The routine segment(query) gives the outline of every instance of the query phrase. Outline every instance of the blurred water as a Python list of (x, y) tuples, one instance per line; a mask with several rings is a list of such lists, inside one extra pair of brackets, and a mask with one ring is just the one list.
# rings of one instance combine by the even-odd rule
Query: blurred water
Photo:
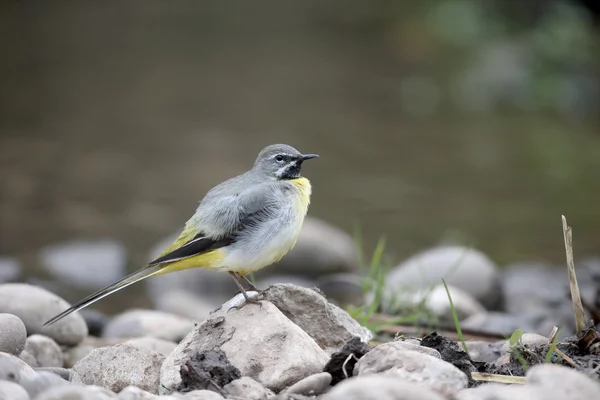
[(280, 141), (322, 156), (306, 165), (304, 174), (314, 182), (314, 195), (310, 213), (350, 231), (358, 224), (363, 229), (367, 249), (384, 233), (393, 259), (399, 260), (419, 249), (447, 239), (462, 240), (485, 251), (500, 263), (523, 259), (562, 262), (564, 255), (560, 218), (562, 212), (574, 228), (575, 255), (600, 252), (599, 170), (598, 75), (591, 56), (598, 40), (577, 10), (560, 20), (568, 22), (554, 29), (555, 18), (542, 19), (531, 31), (511, 27), (511, 20), (486, 22), (491, 9), (469, 8), (474, 2), (363, 2), (271, 1), (258, 4), (240, 2), (232, 9), (218, 2), (102, 2), (66, 1), (58, 2), (5, 2), (0, 5), (0, 43), (6, 51), (0, 66), (1, 101), (0, 112), (0, 253), (30, 259), (42, 245), (77, 238), (109, 237), (122, 240), (132, 252), (132, 263), (142, 264), (152, 243), (180, 228), (209, 187), (250, 167), (260, 147)]

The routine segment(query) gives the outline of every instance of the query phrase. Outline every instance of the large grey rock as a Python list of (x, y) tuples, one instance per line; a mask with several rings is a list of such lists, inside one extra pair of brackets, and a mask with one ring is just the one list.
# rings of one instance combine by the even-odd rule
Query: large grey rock
[(149, 336), (172, 341), (177, 342), (187, 335), (194, 327), (194, 321), (180, 316), (154, 310), (133, 309), (125, 312), (114, 317), (105, 327), (103, 333), (103, 337), (108, 338), (129, 338)]
[(60, 386), (65, 386), (70, 384), (68, 381), (53, 373), (42, 371), (32, 374), (23, 376), (19, 382), (19, 384), (25, 388), (31, 398), (33, 399), (37, 396), (53, 387)]
[(0, 283), (16, 282), (22, 275), (22, 270), (18, 260), (4, 256), (0, 256)]
[(81, 343), (74, 347), (64, 349), (63, 355), (64, 357), (64, 367), (68, 368), (72, 368), (75, 364), (97, 348), (115, 346), (113, 345), (121, 344), (129, 340), (126, 338), (100, 338), (89, 336), (81, 342)]
[(266, 293), (266, 298), (271, 302), (288, 318), (314, 339), (317, 344), (330, 355), (337, 351), (349, 340), (353, 337), (359, 337), (364, 342), (370, 341), (373, 337), (372, 332), (363, 327), (344, 310), (328, 302), (326, 298), (316, 291), (290, 284), (279, 284), (269, 287)]
[(60, 347), (58, 345), (54, 340), (46, 336), (38, 334), (35, 334), (28, 337), (26, 341), (25, 350), (35, 358), (38, 367), (63, 367), (63, 354)]
[(4, 313), (0, 313), (0, 351), (18, 356), (24, 349), (27, 336), (27, 332), (24, 324), (19, 317), (12, 314)]
[(160, 367), (165, 358), (158, 353), (150, 351), (144, 351), (134, 346), (122, 344), (114, 346), (96, 349), (81, 360), (72, 369), (71, 382), (80, 384), (101, 386), (117, 393), (130, 384), (152, 393), (157, 393), (160, 379)]
[(274, 305), (267, 301), (261, 301), (262, 306), (250, 304), (239, 310), (232, 310), (222, 316), (211, 317), (194, 329), (165, 360), (161, 369), (161, 392), (172, 392), (181, 384), (180, 369), (193, 353), (219, 348), (225, 352), (231, 364), (238, 368), (243, 376), (251, 377), (269, 389), (279, 391), (308, 375), (322, 371), (328, 360), (328, 356), (307, 333), (283, 315)]
[(329, 387), (332, 381), (332, 375), (327, 372), (321, 372), (307, 377), (297, 382), (279, 394), (279, 398), (285, 398), (293, 394), (297, 394), (305, 396), (317, 396), (325, 392)]
[(526, 373), (526, 377), (527, 385), (541, 387), (570, 400), (583, 400), (596, 398), (600, 398), (600, 383), (582, 373), (570, 368), (553, 364), (539, 364), (530, 368)]
[(362, 376), (372, 374), (382, 374), (425, 385), (449, 397), (468, 386), (468, 377), (460, 370), (453, 365), (431, 355), (410, 350), (397, 350), (392, 352), (393, 347), (389, 346), (379, 349), (381, 345), (376, 347), (360, 359), (356, 364), (354, 370), (354, 375)]
[(180, 316), (191, 320), (200, 322), (209, 317), (210, 313), (221, 305), (213, 299), (204, 298), (184, 290), (170, 290), (161, 295), (154, 301), (155, 307), (158, 311)]
[(385, 294), (412, 291), (420, 291), (440, 284), (443, 277), (447, 284), (468, 293), (488, 309), (497, 309), (502, 301), (502, 288), (500, 284), (500, 277), (497, 266), (483, 253), (475, 249), (451, 245), (446, 245), (426, 250), (411, 257), (390, 271), (385, 280)]
[(10, 354), (0, 352), (0, 381), (5, 380), (16, 382), (20, 381), (23, 376), (35, 374), (35, 372), (30, 366), (20, 359)]
[(394, 376), (371, 375), (365, 376), (353, 377), (341, 382), (324, 395), (320, 397), (320, 400), (365, 400), (369, 399), (386, 400), (446, 400), (447, 398), (433, 390), (425, 386), (393, 377)]
[(0, 400), (31, 400), (26, 390), (18, 384), (10, 381), (6, 381), (0, 380)]
[(125, 341), (127, 342), (124, 342), (133, 346), (137, 347), (142, 350), (148, 350), (156, 352), (166, 357), (177, 347), (177, 344), (171, 341), (166, 340), (147, 336), (145, 337), (136, 338)]
[(109, 390), (101, 387), (91, 385), (87, 386), (73, 385), (69, 385), (65, 386), (56, 386), (38, 395), (34, 400), (112, 400), (117, 398), (117, 395)]
[(253, 400), (266, 400), (274, 395), (271, 391), (267, 389), (261, 384), (252, 378), (247, 377), (243, 377), (233, 381), (226, 385), (222, 388), (228, 393), (227, 399)]
[(100, 240), (98, 241), (75, 241), (67, 243), (48, 246), (42, 249), (40, 253), (40, 265), (55, 279), (63, 283), (91, 289), (100, 289), (113, 283), (126, 275), (127, 255), (125, 247), (120, 243), (110, 240)]
[(571, 400), (571, 397), (564, 397), (564, 395), (555, 393), (544, 388), (526, 385), (509, 385), (490, 383), (474, 388), (466, 389), (462, 390), (455, 395), (454, 400), (563, 400), (567, 399)]
[(29, 284), (10, 283), (0, 285), (0, 312), (11, 313), (17, 316), (23, 321), (29, 335), (37, 333), (43, 334), (55, 340), (58, 344), (72, 346), (82, 341), (88, 334), (87, 326), (81, 315), (74, 313), (48, 326), (42, 326), (47, 321), (70, 306), (65, 300), (46, 290)]
[(344, 272), (354, 272), (357, 268), (356, 250), (354, 241), (350, 235), (338, 228), (316, 218), (308, 217), (305, 220), (297, 242), (294, 248), (276, 264), (260, 271), (259, 275), (275, 273), (298, 275), (310, 278), (316, 278), (325, 274)]

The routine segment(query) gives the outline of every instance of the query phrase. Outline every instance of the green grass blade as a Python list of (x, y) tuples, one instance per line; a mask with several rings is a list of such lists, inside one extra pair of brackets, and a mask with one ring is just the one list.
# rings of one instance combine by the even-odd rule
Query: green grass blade
[(459, 319), (455, 308), (453, 302), (452, 298), (447, 285), (444, 279), (442, 279), (443, 284), (445, 288), (447, 294), (451, 309), (451, 311), (455, 326), (458, 337), (462, 345), (464, 351), (469, 354), (460, 325)]

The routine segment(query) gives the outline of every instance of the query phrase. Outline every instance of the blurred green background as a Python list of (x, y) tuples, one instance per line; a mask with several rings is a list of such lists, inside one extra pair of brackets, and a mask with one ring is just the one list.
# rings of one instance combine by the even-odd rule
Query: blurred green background
[(600, 254), (600, 117), (599, 31), (591, 12), (576, 1), (435, 0), (409, 1), (163, 1), (5, 1), (0, 4), (2, 59), (0, 66), (0, 253), (28, 260), (43, 245), (80, 238), (115, 238), (125, 243), (135, 264), (147, 262), (148, 249), (158, 240), (180, 228), (210, 187), (249, 168), (263, 145), (282, 142), (322, 156), (303, 171), (315, 184), (310, 214), (350, 231), (360, 225), (368, 248), (383, 234), (387, 235), (387, 249), (398, 262), (418, 250), (450, 238), (474, 245), (502, 264), (524, 259), (564, 263), (560, 215), (565, 214), (574, 229), (575, 255)]

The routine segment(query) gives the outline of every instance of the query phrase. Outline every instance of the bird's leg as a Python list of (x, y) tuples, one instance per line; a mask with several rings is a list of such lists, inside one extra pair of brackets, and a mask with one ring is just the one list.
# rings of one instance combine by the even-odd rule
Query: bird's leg
[(240, 277), (247, 283), (251, 290), (258, 292), (259, 294), (263, 294), (265, 291), (266, 290), (261, 290), (256, 287), (245, 275), (241, 274), (239, 274), (239, 278)]
[(253, 299), (250, 298), (247, 294), (241, 283), (240, 283), (238, 279), (239, 275), (233, 272), (229, 272), (229, 273), (245, 298), (245, 302), (240, 306), (234, 306), (230, 308), (233, 309), (240, 309), (246, 305), (246, 304), (251, 303), (260, 305), (262, 308), (262, 305), (260, 301)]

